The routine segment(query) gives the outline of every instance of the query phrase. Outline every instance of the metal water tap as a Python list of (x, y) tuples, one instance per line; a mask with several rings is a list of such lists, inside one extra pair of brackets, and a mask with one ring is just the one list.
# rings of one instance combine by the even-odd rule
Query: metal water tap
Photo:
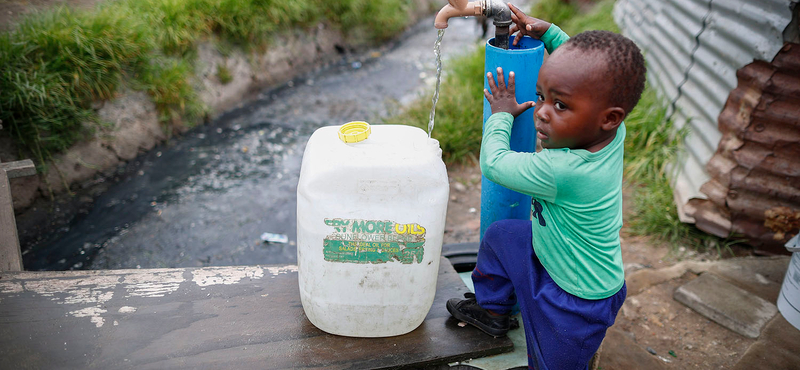
[(435, 28), (440, 29), (444, 29), (448, 27), (448, 20), (453, 17), (468, 16), (476, 16), (483, 15), (487, 17), (493, 18), (495, 26), (510, 26), (511, 22), (511, 12), (508, 5), (499, 0), (481, 0), (469, 2), (466, 0), (448, 0), (449, 3), (440, 10), (435, 18)]
[(469, 2), (466, 0), (448, 0), (449, 3), (442, 8), (435, 17), (435, 28), (440, 29), (444, 29), (448, 27), (448, 20), (453, 17), (468, 16), (478, 16), (482, 15), (493, 19), (493, 23), (496, 27), (496, 46), (501, 47), (505, 45), (504, 49), (508, 48), (508, 40), (509, 28), (512, 22), (510, 9), (508, 5), (499, 0), (481, 0)]

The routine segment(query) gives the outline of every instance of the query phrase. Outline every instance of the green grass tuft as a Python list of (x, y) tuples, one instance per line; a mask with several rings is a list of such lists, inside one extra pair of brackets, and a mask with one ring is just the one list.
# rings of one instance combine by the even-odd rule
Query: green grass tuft
[(184, 121), (191, 124), (204, 115), (205, 109), (199, 99), (196, 92), (191, 84), (192, 66), (186, 60), (171, 58), (162, 58), (149, 63), (138, 78), (137, 88), (149, 92), (160, 114), (160, 120), (167, 128), (182, 125)]
[[(618, 25), (613, 21), (612, 13), (615, 0), (602, 0), (594, 5), (591, 11), (585, 14), (573, 17), (564, 22), (562, 29), (569, 33), (571, 36), (587, 30), (605, 30), (617, 33), (620, 32)], [(546, 0), (550, 2), (555, 0)]]
[(539, 0), (527, 13), (528, 15), (559, 25), (564, 31), (573, 36), (572, 30), (568, 31), (564, 27), (568, 22), (578, 16), (578, 8), (573, 4), (567, 3), (563, 0)]
[(220, 82), (224, 85), (230, 83), (233, 79), (233, 77), (230, 71), (226, 65), (222, 64), (218, 64), (217, 67), (217, 74), (216, 74)]

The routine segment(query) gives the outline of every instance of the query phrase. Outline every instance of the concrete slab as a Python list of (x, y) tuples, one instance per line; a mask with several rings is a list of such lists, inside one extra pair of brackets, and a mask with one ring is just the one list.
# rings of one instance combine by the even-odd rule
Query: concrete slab
[(800, 331), (793, 326), (779, 313), (767, 324), (757, 342), (750, 346), (750, 347), (733, 369), (738, 370), (763, 369), (800, 369), (800, 354), (798, 351), (798, 343), (800, 343)]
[(775, 303), (779, 295), (782, 283), (788, 267), (791, 256), (775, 256), (771, 257), (750, 257), (736, 258), (719, 261), (706, 270), (736, 286), (764, 299), (769, 302)]
[(777, 312), (777, 307), (773, 304), (734, 285), (710, 273), (704, 273), (697, 278), (677, 289), (674, 294), (674, 299), (693, 309), (704, 316), (737, 333), (750, 338), (757, 338), (760, 334), (762, 328)]

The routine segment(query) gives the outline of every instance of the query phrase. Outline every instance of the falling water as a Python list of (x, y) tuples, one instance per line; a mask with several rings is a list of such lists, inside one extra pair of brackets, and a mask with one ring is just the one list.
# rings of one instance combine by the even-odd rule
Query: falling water
[(437, 71), (436, 76), (436, 85), (434, 93), (432, 100), (432, 106), (429, 118), (428, 129), (428, 134), (430, 139), (432, 131), (434, 125), (435, 109), (439, 98), (439, 94), (442, 68), (440, 47), (442, 39), (444, 35), (445, 30), (441, 28), (438, 32), (438, 37), (434, 46), (434, 51), (436, 62), (436, 67)]

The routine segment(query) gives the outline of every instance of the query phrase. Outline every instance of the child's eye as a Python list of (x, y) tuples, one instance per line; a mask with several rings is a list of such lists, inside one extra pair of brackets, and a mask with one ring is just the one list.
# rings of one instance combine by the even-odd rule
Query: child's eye
[(541, 93), (537, 93), (536, 96), (537, 96), (537, 100), (543, 102), (544, 100), (544, 98), (542, 94)]
[(556, 102), (555, 105), (554, 105), (557, 110), (566, 110), (567, 108), (565, 104), (561, 102)]

